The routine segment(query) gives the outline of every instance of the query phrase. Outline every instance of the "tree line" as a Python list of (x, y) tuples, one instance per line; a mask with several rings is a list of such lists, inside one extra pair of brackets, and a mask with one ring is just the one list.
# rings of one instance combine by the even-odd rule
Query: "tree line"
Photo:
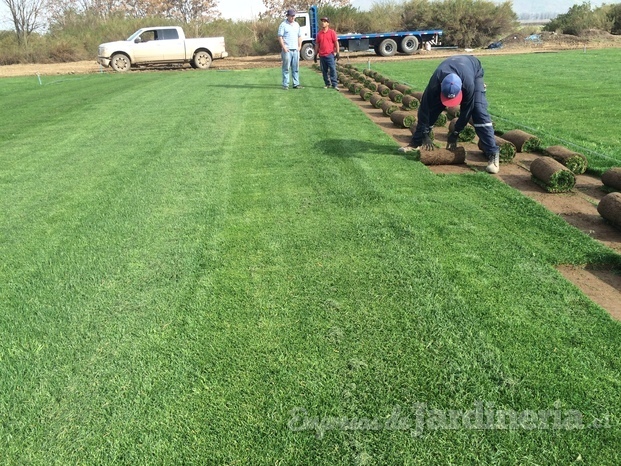
[[(295, 2), (284, 0), (263, 0), (265, 11), (252, 20), (234, 21), (222, 18), (217, 6), (219, 0), (0, 0), (9, 7), (14, 31), (0, 31), (0, 65), (35, 62), (63, 62), (96, 59), (98, 43), (124, 39), (140, 27), (158, 25), (173, 25), (183, 27), (187, 37), (224, 36), (228, 52), (233, 56), (261, 55), (279, 52), (276, 31), (287, 8), (293, 7), (300, 11), (307, 10), (310, 5), (318, 5), (320, 15), (331, 17), (331, 25), (339, 34), (424, 29), (440, 29), (444, 31), (443, 44), (466, 48), (483, 47), (513, 32), (519, 27), (517, 15), (512, 11), (512, 2), (496, 3), (484, 0), (411, 0), (401, 3), (391, 2), (374, 4), (368, 12), (351, 6), (351, 0), (307, 0)], [(593, 9), (589, 2), (572, 7), (566, 14), (560, 15), (544, 27), (549, 30), (573, 34), (589, 28), (600, 28), (617, 34), (621, 28), (621, 4), (607, 5)]]

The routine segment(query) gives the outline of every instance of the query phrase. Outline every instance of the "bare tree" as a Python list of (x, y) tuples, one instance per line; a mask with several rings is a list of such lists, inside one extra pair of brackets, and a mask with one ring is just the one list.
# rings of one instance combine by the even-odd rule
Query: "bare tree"
[(202, 23), (217, 19), (220, 15), (217, 6), (218, 0), (168, 0), (167, 2), (163, 1), (161, 3), (166, 5), (166, 11), (161, 11), (170, 17), (179, 19), (187, 24), (193, 21)]
[(307, 11), (310, 6), (315, 5), (320, 8), (324, 6), (342, 7), (351, 5), (351, 0), (262, 0), (266, 8), (265, 16), (275, 17), (276, 16), (283, 16), (288, 8), (292, 8), (301, 11)]
[(8, 7), (17, 37), (18, 44), (23, 45), (27, 45), (29, 36), (44, 25), (39, 22), (44, 13), (45, 5), (45, 0), (0, 0)]

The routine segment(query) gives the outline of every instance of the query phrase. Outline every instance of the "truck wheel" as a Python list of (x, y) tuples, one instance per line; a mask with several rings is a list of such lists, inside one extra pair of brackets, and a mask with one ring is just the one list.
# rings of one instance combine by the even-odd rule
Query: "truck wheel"
[(129, 71), (131, 67), (131, 63), (129, 57), (122, 53), (116, 53), (111, 57), (110, 66), (117, 72), (125, 72)]
[(202, 69), (207, 69), (211, 66), (212, 60), (212, 56), (206, 51), (198, 51), (193, 58), (193, 64), (195, 68)]
[(393, 39), (387, 38), (382, 41), (379, 46), (379, 55), (386, 57), (394, 56), (397, 51), (397, 43)]
[(303, 44), (300, 52), (300, 56), (302, 60), (306, 60), (308, 61), (313, 60), (314, 56), (314, 48), (312, 43), (306, 43), (304, 44)]
[(409, 55), (414, 53), (418, 50), (419, 44), (419, 40), (414, 36), (409, 35), (403, 38), (400, 44), (400, 51), (404, 53)]

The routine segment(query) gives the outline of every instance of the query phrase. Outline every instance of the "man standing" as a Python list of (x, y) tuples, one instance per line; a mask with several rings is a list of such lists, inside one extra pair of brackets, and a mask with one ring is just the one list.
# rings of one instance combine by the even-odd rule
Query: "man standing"
[(460, 106), (460, 113), (453, 132), (448, 135), (446, 148), (452, 150), (456, 149), (459, 135), (471, 118), (488, 163), (485, 171), (494, 174), (499, 172), (499, 149), (495, 141), (494, 132), (491, 119), (487, 109), (488, 105), (485, 92), (485, 85), (483, 79), (484, 71), (480, 62), (476, 57), (468, 55), (457, 55), (444, 60), (437, 68), (431, 77), (422, 97), (418, 112), (418, 119), (416, 129), (408, 146), (399, 148), (399, 152), (408, 152), (422, 146), (428, 150), (433, 150), (434, 146), (430, 136), (431, 129), (436, 122), (441, 112), (447, 107)]
[(314, 52), (314, 60), (316, 64), (318, 55), (326, 89), (332, 88), (338, 90), (337, 72), (335, 59), (338, 59), (339, 49), (339, 45), (335, 31), (329, 28), (329, 19), (325, 16), (320, 19), (322, 28), (317, 34), (315, 41)]
[(299, 82), (299, 53), (301, 46), (302, 36), (299, 24), (295, 21), (296, 11), (290, 8), (286, 13), (286, 18), (280, 25), (278, 31), (278, 39), (281, 47), (282, 67), (282, 85), (285, 90), (289, 90), (290, 70), (294, 89), (298, 89), (302, 88)]

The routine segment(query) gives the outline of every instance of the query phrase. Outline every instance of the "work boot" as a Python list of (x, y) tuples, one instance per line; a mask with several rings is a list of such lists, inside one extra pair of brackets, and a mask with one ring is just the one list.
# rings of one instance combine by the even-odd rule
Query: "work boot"
[(487, 154), (488, 161), (488, 165), (486, 167), (486, 171), (489, 173), (493, 174), (497, 174), (499, 171), (499, 153), (497, 152), (495, 153)]

